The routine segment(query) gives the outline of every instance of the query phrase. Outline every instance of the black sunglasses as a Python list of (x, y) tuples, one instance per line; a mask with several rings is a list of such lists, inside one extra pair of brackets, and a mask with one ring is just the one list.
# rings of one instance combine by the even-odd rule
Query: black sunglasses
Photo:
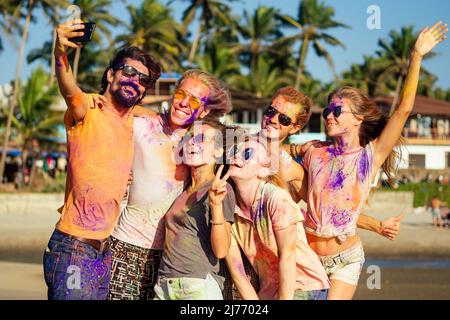
[(288, 116), (280, 112), (275, 108), (271, 105), (269, 105), (264, 114), (265, 116), (269, 118), (273, 118), (277, 113), (279, 114), (278, 119), (279, 123), (284, 126), (288, 126), (292, 124), (292, 119)]
[(331, 113), (332, 113), (335, 118), (337, 118), (343, 113), (354, 113), (350, 111), (342, 111), (342, 106), (338, 105), (336, 105), (333, 103), (323, 110), (322, 115), (325, 120), (326, 120)]
[(143, 87), (148, 88), (153, 82), (151, 78), (147, 75), (140, 72), (133, 67), (129, 65), (125, 64), (121, 64), (114, 70), (122, 70), (122, 74), (127, 77), (131, 78), (137, 75), (139, 76), (139, 82)]

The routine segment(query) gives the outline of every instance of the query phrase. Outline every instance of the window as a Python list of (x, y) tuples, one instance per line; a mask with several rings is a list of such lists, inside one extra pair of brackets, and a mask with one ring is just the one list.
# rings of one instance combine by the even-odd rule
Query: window
[(450, 152), (449, 152), (445, 155), (447, 155), (446, 160), (447, 158), (447, 168), (450, 168)]
[(425, 155), (423, 154), (410, 154), (409, 157), (409, 167), (412, 168), (425, 168)]

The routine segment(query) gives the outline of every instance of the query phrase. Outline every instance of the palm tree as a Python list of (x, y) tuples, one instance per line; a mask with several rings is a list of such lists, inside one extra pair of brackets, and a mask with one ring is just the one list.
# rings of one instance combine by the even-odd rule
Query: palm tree
[(233, 53), (233, 51), (218, 39), (215, 41), (211, 41), (205, 45), (205, 49), (203, 54), (198, 56), (196, 60), (199, 68), (212, 74), (219, 79), (224, 79), (226, 82), (228, 78), (232, 76), (239, 75), (241, 66), (238, 57)]
[(23, 14), (20, 9), (21, 9), (21, 5), (20, 1), (15, 1), (1, 0), (0, 3), (0, 28), (1, 32), (0, 39), (0, 53), (3, 49), (3, 41), (2, 36), (10, 37), (16, 33), (20, 28), (14, 22), (23, 18)]
[[(414, 45), (418, 35), (419, 34), (414, 31), (412, 26), (403, 27), (399, 32), (392, 30), (389, 35), (390, 40), (380, 39), (378, 43), (382, 50), (376, 51), (379, 56), (387, 61), (386, 68), (380, 77), (380, 81), (387, 83), (389, 79), (396, 79), (394, 98), (392, 104), (390, 114), (394, 111), (397, 104), (401, 89), (406, 77), (409, 65), (409, 61), (410, 53)], [(433, 52), (424, 57), (425, 60), (434, 56)], [(421, 74), (427, 73), (427, 69), (421, 68)]]
[(57, 127), (62, 121), (62, 115), (52, 114), (49, 107), (58, 99), (58, 89), (56, 85), (48, 86), (48, 80), (49, 76), (40, 68), (33, 71), (24, 87), (19, 84), (19, 90), (17, 98), (18, 109), (13, 118), (13, 124), (21, 142), (22, 156), (22, 162), (24, 165), (26, 158), (26, 151), (33, 139), (37, 139), (51, 137), (55, 135), (57, 131)]
[(257, 72), (257, 65), (260, 60), (260, 56), (266, 53), (276, 54), (279, 51), (274, 49), (282, 38), (282, 34), (280, 30), (280, 23), (275, 18), (277, 11), (273, 8), (263, 6), (259, 6), (252, 15), (247, 11), (244, 12), (244, 21), (240, 24), (237, 27), (244, 41), (243, 43), (236, 43), (234, 46), (233, 51), (240, 55), (245, 65), (249, 68), (251, 73)]
[[(219, 25), (226, 25), (230, 23), (229, 13), (231, 7), (222, 0), (188, 0), (190, 4), (183, 13), (182, 19), (185, 27), (187, 29), (189, 25), (193, 22), (196, 16), (199, 15), (198, 21), (198, 25), (191, 48), (188, 59), (189, 65), (191, 66), (196, 54), (202, 34), (206, 34)], [(236, 1), (234, 0), (226, 0), (229, 2)]]
[[(116, 26), (123, 23), (121, 20), (110, 14), (111, 4), (112, 6), (112, 0), (98, 0), (94, 1), (90, 0), (74, 0), (73, 4), (78, 6), (81, 10), (81, 19), (84, 21), (92, 21), (96, 23), (96, 27), (92, 41), (97, 44), (102, 44), (102, 39), (106, 38), (108, 42), (107, 46), (110, 47), (112, 42), (111, 31), (111, 26)], [(78, 75), (78, 68), (81, 49), (77, 47), (73, 65), (73, 73), (76, 81)]]
[(386, 62), (385, 60), (380, 58), (369, 56), (364, 56), (363, 58), (364, 60), (362, 64), (352, 64), (349, 70), (343, 72), (341, 80), (339, 82), (341, 86), (348, 85), (360, 89), (364, 93), (370, 96), (374, 96), (380, 94), (381, 88), (378, 80), (381, 74), (385, 68)]
[(417, 94), (429, 97), (434, 97), (434, 88), (436, 83), (438, 79), (435, 75), (426, 73), (421, 75), (419, 82)]
[[(30, 23), (32, 20), (32, 15), (35, 9), (40, 6), (43, 8), (47, 8), (47, 12), (50, 12), (51, 7), (60, 2), (59, 0), (42, 0), (38, 1), (32, 0), (17, 1), (15, 0), (9, 3), (15, 8), (15, 13), (21, 17), (25, 17), (25, 22), (23, 27), (21, 44), (18, 55), (18, 61), (16, 67), (15, 79), (13, 89), (13, 93), (8, 114), (7, 122), (5, 130), (2, 152), (0, 163), (0, 177), (4, 176), (3, 175), (5, 162), (6, 160), (7, 147), (10, 135), (11, 124), (15, 108), (20, 78), (20, 74), (23, 55), (24, 50), (28, 35), (28, 31)], [(25, 13), (19, 13), (19, 9), (24, 9)], [(16, 6), (22, 6), (19, 8)]]
[(294, 75), (289, 73), (288, 71), (281, 71), (280, 69), (273, 66), (268, 55), (259, 55), (253, 71), (247, 75), (242, 75), (230, 76), (228, 80), (231, 87), (242, 90), (254, 93), (256, 97), (269, 97), (280, 87), (289, 85), (292, 81)]
[(34, 0), (25, 1), (24, 5), (26, 5), (26, 15), (25, 24), (23, 30), (21, 44), (19, 51), (18, 57), (18, 61), (16, 67), (15, 81), (14, 82), (12, 99), (9, 106), (7, 121), (5, 129), (4, 138), (0, 163), (0, 177), (3, 177), (7, 151), (10, 134), (11, 125), (16, 104), (17, 95), (19, 86), (20, 73), (23, 53), (28, 34), (28, 30), (31, 19), (32, 13), (35, 5)]
[(131, 22), (127, 27), (127, 33), (117, 36), (116, 40), (119, 44), (130, 46), (136, 46), (153, 55), (161, 64), (164, 70), (178, 71), (181, 67), (181, 57), (185, 49), (182, 38), (183, 31), (183, 27), (174, 20), (171, 9), (155, 0), (145, 0), (138, 9), (131, 5), (128, 8), (131, 18)]
[(333, 19), (335, 12), (333, 7), (326, 5), (318, 0), (302, 0), (299, 7), (297, 20), (287, 14), (279, 17), (285, 22), (285, 26), (290, 27), (298, 28), (298, 33), (290, 38), (294, 40), (301, 40), (302, 43), (299, 49), (298, 58), (297, 72), (295, 84), (295, 88), (300, 88), (301, 78), (305, 68), (305, 62), (311, 43), (317, 56), (325, 58), (328, 63), (334, 72), (334, 63), (324, 44), (345, 48), (344, 44), (339, 40), (325, 31), (330, 29), (339, 27), (350, 28), (350, 27)]

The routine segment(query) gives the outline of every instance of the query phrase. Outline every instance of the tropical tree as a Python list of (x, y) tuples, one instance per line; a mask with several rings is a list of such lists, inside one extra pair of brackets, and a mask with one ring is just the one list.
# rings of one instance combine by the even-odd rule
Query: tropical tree
[(362, 64), (352, 64), (349, 70), (343, 72), (342, 77), (339, 81), (340, 85), (349, 85), (356, 88), (360, 89), (364, 93), (370, 96), (375, 96), (381, 93), (381, 89), (382, 87), (378, 80), (380, 76), (384, 70), (386, 65), (386, 61), (380, 58), (376, 57), (368, 56), (364, 56), (363, 59), (364, 59)]
[(273, 8), (263, 6), (259, 6), (251, 15), (248, 11), (244, 11), (243, 21), (237, 27), (243, 40), (241, 42), (234, 44), (233, 51), (237, 54), (239, 54), (243, 63), (250, 69), (250, 73), (257, 72), (257, 65), (261, 62), (260, 56), (266, 53), (272, 54), (276, 54), (275, 46), (279, 43), (280, 39), (283, 39), (280, 29), (280, 24), (275, 18), (277, 11)]
[[(182, 17), (184, 27), (187, 29), (198, 15), (198, 25), (190, 51), (188, 59), (189, 65), (191, 66), (195, 58), (202, 35), (206, 35), (214, 29), (220, 26), (226, 25), (230, 23), (230, 6), (223, 0), (181, 0), (190, 2), (189, 6), (184, 11)], [(227, 0), (227, 2), (232, 2), (237, 0)], [(172, 3), (173, 1), (168, 2)]]
[(293, 40), (301, 41), (301, 45), (299, 49), (297, 64), (297, 71), (295, 83), (295, 88), (300, 88), (301, 78), (305, 69), (305, 63), (311, 44), (317, 56), (325, 58), (335, 74), (334, 63), (325, 45), (345, 47), (341, 41), (328, 33), (329, 29), (341, 27), (346, 28), (350, 27), (334, 19), (335, 12), (333, 7), (327, 5), (323, 2), (319, 2), (319, 0), (302, 0), (299, 7), (297, 18), (287, 15), (279, 15), (284, 22), (284, 26), (297, 28), (298, 33), (290, 37)]
[(127, 28), (127, 33), (117, 36), (116, 40), (120, 45), (136, 46), (152, 54), (162, 66), (164, 70), (178, 71), (181, 67), (181, 57), (186, 50), (185, 46), (182, 39), (183, 31), (183, 27), (174, 20), (171, 9), (156, 0), (145, 0), (138, 9), (131, 5), (127, 7), (131, 17), (131, 21)]
[[(381, 48), (377, 53), (377, 54), (386, 61), (385, 71), (381, 74), (380, 79), (381, 82), (387, 83), (388, 79), (396, 79), (395, 84), (394, 99), (391, 108), (391, 113), (393, 112), (397, 104), (401, 89), (406, 77), (409, 65), (410, 54), (418, 35), (418, 33), (414, 31), (412, 26), (401, 27), (400, 32), (392, 30), (389, 35), (389, 40), (384, 39), (380, 39), (378, 43)], [(436, 53), (431, 53), (424, 57), (424, 59), (428, 59), (434, 56)], [(425, 68), (421, 68), (421, 74), (429, 73)]]
[(229, 47), (225, 44), (218, 41), (212, 41), (205, 45), (205, 49), (203, 54), (198, 56), (196, 60), (199, 68), (212, 74), (218, 78), (227, 81), (230, 77), (235, 76), (240, 74), (241, 65), (238, 58)]
[(231, 87), (241, 90), (249, 91), (254, 93), (256, 97), (269, 97), (280, 87), (289, 85), (292, 82), (294, 74), (291, 74), (287, 71), (282, 72), (279, 68), (274, 67), (270, 60), (270, 55), (259, 55), (253, 71), (246, 75), (229, 76), (228, 81)]
[(429, 97), (434, 97), (434, 90), (436, 83), (438, 79), (435, 75), (426, 73), (427, 74), (422, 74), (420, 78), (418, 87), (417, 94)]
[(30, 1), (25, 1), (24, 5), (26, 5), (26, 13), (25, 24), (23, 30), (21, 44), (18, 55), (18, 61), (16, 67), (15, 79), (13, 89), (13, 94), (11, 102), (9, 107), (7, 121), (4, 134), (4, 137), (0, 162), (0, 177), (3, 177), (4, 170), (8, 145), (10, 134), (11, 125), (16, 104), (17, 95), (19, 87), (19, 83), (21, 66), (23, 53), (28, 34), (28, 30), (32, 15), (33, 10), (35, 5), (34, 0), (28, 0)]
[(25, 164), (26, 156), (26, 150), (34, 139), (40, 139), (52, 137), (57, 133), (57, 125), (62, 124), (62, 115), (51, 112), (50, 107), (59, 98), (57, 85), (48, 85), (48, 76), (40, 67), (32, 72), (25, 86), (19, 85), (17, 101), (18, 108), (12, 120), (17, 135), (22, 147), (22, 163)]
[(20, 17), (25, 17), (25, 22), (22, 31), (22, 37), (18, 55), (18, 61), (16, 67), (15, 80), (14, 82), (12, 99), (10, 105), (4, 136), (3, 146), (2, 150), (3, 150), (0, 161), (0, 177), (4, 176), (3, 175), (6, 158), (8, 142), (10, 137), (11, 122), (12, 122), (14, 111), (16, 104), (18, 90), (19, 86), (21, 66), (23, 57), (24, 50), (28, 35), (28, 30), (33, 17), (33, 12), (39, 7), (46, 8), (47, 12), (50, 12), (52, 7), (60, 1), (58, 0), (42, 0), (38, 1), (32, 0), (26, 0), (20, 1), (14, 0), (9, 3), (14, 8), (14, 12)]
[(3, 49), (3, 37), (8, 37), (12, 38), (12, 37), (20, 28), (14, 22), (23, 18), (23, 14), (21, 10), (21, 6), (20, 1), (16, 1), (0, 0), (0, 32), (1, 30), (0, 37), (0, 53)]

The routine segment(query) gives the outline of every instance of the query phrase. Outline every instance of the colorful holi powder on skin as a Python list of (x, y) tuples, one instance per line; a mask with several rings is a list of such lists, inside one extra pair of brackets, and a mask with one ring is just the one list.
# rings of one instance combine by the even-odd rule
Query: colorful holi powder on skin
[(187, 120), (185, 121), (185, 125), (189, 125), (194, 122), (194, 121), (197, 117), (198, 112), (199, 114), (199, 109), (196, 109), (193, 113), (191, 117)]

